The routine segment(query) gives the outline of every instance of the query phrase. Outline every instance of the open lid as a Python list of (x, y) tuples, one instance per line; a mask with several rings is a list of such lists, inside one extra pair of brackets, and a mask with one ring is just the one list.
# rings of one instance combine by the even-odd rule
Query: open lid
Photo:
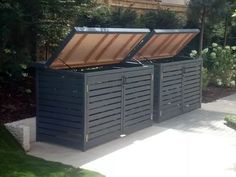
[(144, 37), (144, 36), (151, 31), (147, 29), (133, 29), (111, 28), (95, 28), (75, 27), (73, 31), (69, 34), (56, 53), (46, 62), (46, 66), (56, 69), (62, 68), (75, 67), (85, 67), (119, 63), (126, 58), (129, 53)]
[(136, 52), (134, 58), (138, 60), (155, 59), (167, 58), (175, 56), (199, 33), (199, 29), (174, 29), (172, 30), (155, 30), (151, 33), (153, 33), (140, 50)]

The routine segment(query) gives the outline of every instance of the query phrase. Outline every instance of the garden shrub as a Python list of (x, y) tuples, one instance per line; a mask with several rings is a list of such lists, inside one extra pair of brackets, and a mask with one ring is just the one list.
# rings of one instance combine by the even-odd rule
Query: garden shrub
[[(235, 86), (236, 82), (236, 46), (227, 46), (223, 47), (219, 45), (216, 43), (212, 43), (212, 44), (209, 48), (205, 48), (202, 53), (202, 56), (204, 60), (204, 67), (207, 68), (210, 80), (209, 82), (212, 84), (220, 86)], [(198, 55), (196, 51), (191, 51), (193, 52), (189, 55), (193, 57)]]
[(226, 115), (224, 118), (224, 119), (227, 123), (227, 124), (235, 129), (236, 129), (236, 115)]
[(202, 87), (204, 91), (207, 87), (208, 87), (210, 79), (209, 74), (207, 68), (204, 68), (203, 66), (202, 71)]
[(183, 19), (183, 17), (178, 16), (176, 13), (165, 9), (159, 9), (161, 10), (151, 11), (146, 13), (140, 16), (139, 23), (140, 27), (144, 27), (152, 29), (168, 29), (183, 28), (185, 22)]

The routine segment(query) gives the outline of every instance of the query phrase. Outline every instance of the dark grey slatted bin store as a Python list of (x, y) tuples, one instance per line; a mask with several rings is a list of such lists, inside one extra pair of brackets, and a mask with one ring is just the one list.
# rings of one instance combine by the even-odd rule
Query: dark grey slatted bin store
[(166, 120), (201, 107), (201, 77), (202, 59), (195, 59), (188, 57), (183, 57), (175, 56), (198, 34), (199, 30), (193, 29), (183, 29), (181, 30), (154, 30), (153, 34), (141, 50), (139, 50), (135, 57), (138, 60), (142, 61), (147, 60), (151, 61), (154, 66), (154, 113), (153, 117), (154, 121), (159, 122)]
[(149, 30), (145, 29), (123, 29), (91, 28), (75, 28), (68, 36), (56, 53), (46, 63), (37, 63), (37, 141), (42, 141), (60, 144), (84, 150), (114, 139), (119, 137), (123, 134), (128, 134), (152, 125), (153, 101), (153, 66), (144, 66), (136, 62), (123, 62), (128, 58), (130, 52), (134, 51), (136, 44), (142, 44), (145, 37)]

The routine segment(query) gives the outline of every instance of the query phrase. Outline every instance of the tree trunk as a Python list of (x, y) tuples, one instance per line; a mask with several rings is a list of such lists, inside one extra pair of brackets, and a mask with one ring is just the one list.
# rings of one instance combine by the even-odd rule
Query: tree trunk
[(202, 55), (203, 45), (204, 35), (205, 23), (206, 13), (206, 9), (204, 6), (201, 18), (201, 27), (200, 31), (201, 29), (200, 35), (199, 50), (199, 55), (201, 56)]
[(226, 14), (225, 18), (225, 22), (224, 31), (224, 45), (223, 43), (224, 47), (227, 45), (227, 39), (228, 25), (228, 18)]

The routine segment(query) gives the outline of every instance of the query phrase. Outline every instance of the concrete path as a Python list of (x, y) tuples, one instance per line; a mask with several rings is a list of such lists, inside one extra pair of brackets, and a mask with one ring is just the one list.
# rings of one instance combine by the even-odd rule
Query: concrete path
[(153, 126), (130, 135), (113, 141), (84, 152), (60, 146), (43, 143), (34, 143), (29, 154), (49, 160), (61, 162), (75, 166), (97, 171), (109, 177), (236, 177), (236, 131), (226, 126), (223, 120), (224, 115), (231, 114), (236, 114), (236, 94), (214, 102), (202, 105), (202, 109), (197, 110)]

